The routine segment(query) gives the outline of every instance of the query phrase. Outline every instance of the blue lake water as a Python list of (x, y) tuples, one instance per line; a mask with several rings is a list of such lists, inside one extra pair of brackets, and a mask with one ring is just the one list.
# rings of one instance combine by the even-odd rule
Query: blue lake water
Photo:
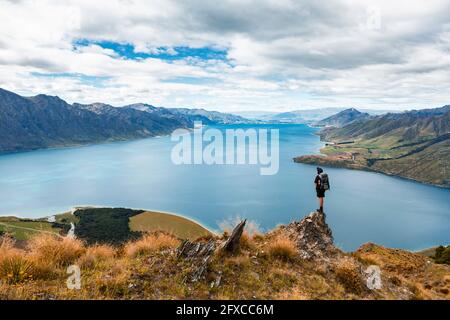
[[(317, 208), (313, 181), (315, 174), (315, 166), (293, 163), (292, 158), (297, 155), (317, 153), (322, 144), (314, 133), (316, 129), (301, 125), (236, 125), (218, 127), (218, 129), (260, 127), (280, 129), (280, 166), (278, 174), (271, 176), (261, 176), (259, 165), (174, 165), (171, 160), (171, 151), (176, 142), (172, 142), (169, 136), (124, 142), (107, 143), (82, 147), (35, 151), (0, 156), (0, 215), (15, 215), (23, 217), (40, 217), (66, 211), (75, 205), (119, 206), (175, 212), (194, 219), (213, 229), (218, 229), (221, 222), (239, 216), (257, 222), (264, 231), (300, 218)], [(450, 244), (450, 190), (434, 187), (380, 174), (342, 169), (327, 168), (330, 177), (331, 191), (326, 194), (325, 209), (337, 245), (346, 250), (353, 250), (363, 243), (370, 241), (387, 246), (416, 250), (439, 244)]]

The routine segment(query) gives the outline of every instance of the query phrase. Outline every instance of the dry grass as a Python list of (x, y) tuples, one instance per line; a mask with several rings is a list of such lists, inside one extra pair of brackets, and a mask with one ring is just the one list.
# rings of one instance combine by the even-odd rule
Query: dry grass
[(212, 235), (211, 232), (199, 224), (189, 219), (179, 216), (171, 214), (158, 212), (144, 212), (130, 218), (130, 228), (132, 231), (147, 232), (154, 232), (158, 231), (167, 232), (183, 239), (195, 240), (195, 239)]
[(276, 239), (268, 245), (267, 250), (270, 257), (286, 262), (293, 261), (298, 257), (297, 249), (295, 244), (291, 239), (281, 237)]
[(347, 292), (355, 294), (361, 294), (365, 289), (365, 284), (363, 278), (357, 265), (349, 261), (343, 261), (337, 266), (335, 271), (336, 273), (336, 277), (343, 286)]
[(12, 238), (5, 236), (0, 238), (0, 261), (7, 256), (13, 252), (16, 252), (17, 250), (14, 246), (14, 241)]
[(7, 237), (2, 237), (0, 240), (0, 279), (4, 280), (7, 284), (14, 284), (22, 282), (31, 278), (32, 265), (30, 261), (25, 258), (22, 251), (14, 248), (14, 242), (11, 238)]
[(20, 283), (30, 279), (33, 277), (33, 267), (32, 263), (25, 258), (19, 254), (13, 254), (1, 260), (3, 261), (0, 264), (0, 278), (4, 278), (7, 283), (14, 284)]
[(172, 236), (167, 234), (160, 233), (158, 234), (150, 234), (145, 236), (139, 240), (130, 242), (124, 246), (124, 251), (126, 256), (132, 258), (148, 254), (162, 250), (172, 248), (176, 248), (180, 243), (180, 241)]
[(110, 261), (114, 258), (116, 254), (116, 250), (112, 246), (106, 245), (95, 245), (91, 247), (88, 247), (83, 255), (78, 259), (76, 264), (85, 269), (91, 268), (95, 268), (98, 264)]
[[(354, 255), (342, 255), (318, 261), (300, 259), (295, 243), (281, 236), (265, 235), (256, 237), (244, 235), (240, 251), (232, 255), (223, 255), (218, 249), (209, 263), (204, 279), (194, 282), (189, 280), (198, 266), (195, 262), (177, 258), (173, 249), (181, 243), (176, 237), (162, 233), (154, 233), (120, 247), (101, 245), (86, 246), (78, 240), (40, 236), (30, 241), (27, 250), (17, 249), (11, 239), (0, 239), (0, 299), (286, 299), (449, 299), (448, 292), (450, 282), (448, 265), (430, 264), (424, 269), (411, 276), (409, 265), (413, 265), (413, 256), (375, 247), (360, 251)], [(381, 266), (383, 285), (381, 290), (371, 291), (365, 285), (364, 271), (371, 260), (385, 263)], [(81, 290), (71, 290), (66, 287), (68, 263), (81, 266)], [(408, 264), (400, 263), (398, 259), (404, 259)], [(402, 268), (392, 268), (393, 264), (402, 266)]]
[(412, 253), (404, 250), (388, 248), (371, 243), (363, 244), (355, 253), (355, 256), (366, 261), (371, 264), (375, 264), (386, 270), (395, 272), (406, 273), (414, 273), (424, 269), (427, 264), (427, 258), (421, 255)]
[(244, 255), (241, 255), (237, 256), (227, 257), (224, 262), (225, 265), (242, 270), (242, 269), (250, 267), (251, 263), (250, 259), (248, 256)]
[(247, 250), (254, 251), (256, 248), (256, 244), (252, 236), (250, 236), (248, 232), (244, 231), (241, 237), (240, 242), (240, 247)]
[(77, 239), (73, 239), (68, 237), (64, 238), (61, 238), (50, 235), (42, 234), (33, 238), (29, 241), (28, 246), (32, 260), (37, 263), (50, 264), (57, 267), (60, 266), (66, 266), (71, 264), (84, 253), (85, 249), (83, 242)]

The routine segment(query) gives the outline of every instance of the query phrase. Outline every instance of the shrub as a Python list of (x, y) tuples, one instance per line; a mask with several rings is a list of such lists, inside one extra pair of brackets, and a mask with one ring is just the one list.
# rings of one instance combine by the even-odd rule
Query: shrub
[(445, 264), (450, 264), (450, 246), (445, 246), (447, 247), (441, 246), (440, 246), (437, 248), (436, 249), (434, 257), (436, 263)]
[(160, 233), (158, 234), (150, 234), (145, 236), (139, 240), (130, 242), (124, 246), (124, 251), (126, 256), (131, 257), (135, 257), (144, 255), (161, 250), (171, 248), (176, 248), (179, 244), (179, 240), (170, 235)]
[(84, 208), (86, 209), (76, 211), (75, 214), (76, 218), (79, 219), (76, 230), (77, 236), (85, 241), (89, 244), (104, 243), (108, 244), (119, 245), (136, 238), (140, 235), (140, 233), (131, 231), (129, 225), (129, 219), (133, 216), (142, 213), (142, 210), (136, 210), (121, 208)]
[(277, 238), (276, 240), (269, 244), (268, 249), (268, 253), (270, 257), (284, 261), (294, 261), (297, 256), (297, 249), (295, 243), (291, 240), (287, 238)]

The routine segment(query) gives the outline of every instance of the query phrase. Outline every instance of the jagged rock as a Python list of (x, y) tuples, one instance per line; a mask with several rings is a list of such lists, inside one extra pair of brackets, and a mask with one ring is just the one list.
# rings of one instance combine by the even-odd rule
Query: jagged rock
[(241, 237), (246, 223), (246, 219), (242, 221), (233, 229), (232, 233), (223, 246), (222, 249), (223, 250), (230, 253), (234, 253), (238, 249)]
[(318, 258), (325, 258), (337, 252), (336, 248), (333, 244), (333, 239), (332, 232), (325, 220), (325, 213), (313, 212), (304, 218), (299, 222), (293, 222), (286, 226), (281, 227), (282, 232), (289, 238), (295, 242), (299, 251), (301, 258), (305, 259)]
[(183, 257), (189, 260), (197, 259), (211, 256), (215, 249), (215, 242), (212, 240), (206, 243), (199, 243), (191, 242), (188, 240), (184, 240), (181, 244), (177, 250), (178, 257)]
[(192, 265), (194, 269), (191, 277), (191, 281), (194, 282), (198, 281), (203, 278), (208, 266), (209, 261), (215, 250), (216, 246), (214, 240), (210, 240), (209, 242), (205, 243), (197, 243), (184, 240), (177, 250), (177, 255), (179, 258), (183, 258), (189, 261), (192, 261)]

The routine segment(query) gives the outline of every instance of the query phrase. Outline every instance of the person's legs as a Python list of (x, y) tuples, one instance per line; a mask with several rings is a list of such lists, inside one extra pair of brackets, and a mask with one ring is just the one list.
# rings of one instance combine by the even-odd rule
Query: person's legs
[(319, 204), (319, 207), (318, 211), (323, 213), (323, 204), (325, 195), (325, 191), (321, 189), (316, 189), (317, 196)]

